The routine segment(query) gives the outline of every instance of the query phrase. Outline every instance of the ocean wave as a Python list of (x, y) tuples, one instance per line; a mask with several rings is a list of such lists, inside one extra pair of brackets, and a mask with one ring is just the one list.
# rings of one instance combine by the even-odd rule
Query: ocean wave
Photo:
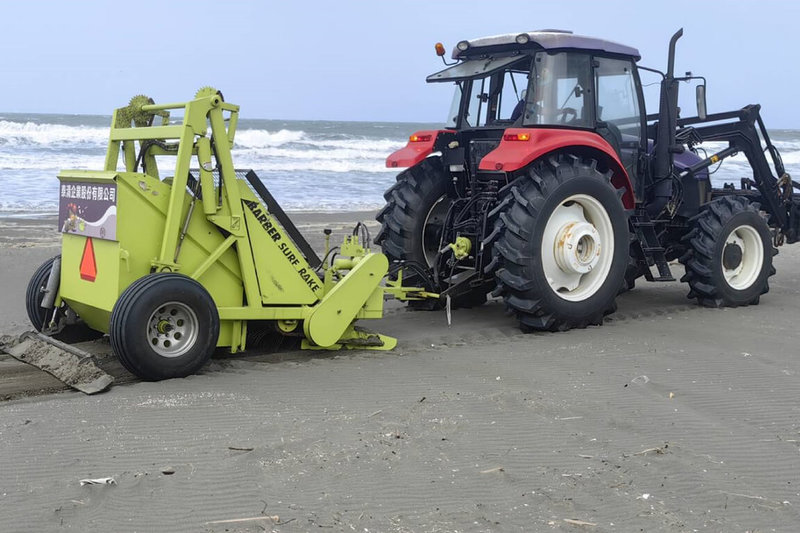
[(317, 173), (326, 172), (341, 174), (357, 172), (366, 173), (398, 173), (397, 169), (387, 168), (380, 162), (367, 162), (360, 164), (351, 160), (342, 160), (320, 159), (321, 160), (298, 161), (271, 161), (266, 164), (262, 162), (246, 160), (236, 166), (239, 168), (251, 168), (258, 171), (279, 172), (284, 172), (296, 175), (306, 172), (313, 172)]
[(383, 139), (361, 138), (359, 139), (338, 140), (322, 139), (310, 139), (302, 142), (302, 144), (311, 145), (319, 149), (326, 150), (367, 150), (375, 152), (381, 152), (384, 158), (391, 153), (405, 146), (405, 142), (400, 142), (395, 139)]
[(31, 122), (17, 122), (5, 120), (0, 120), (0, 143), (14, 146), (19, 145), (53, 145), (76, 144), (95, 144), (99, 146), (104, 146), (108, 143), (109, 128), (102, 128), (86, 126), (71, 126), (56, 124), (38, 124)]
[(370, 147), (329, 149), (322, 151), (313, 151), (299, 147), (270, 147), (272, 148), (248, 149), (235, 149), (232, 151), (235, 162), (239, 161), (235, 158), (244, 157), (267, 159), (273, 158), (278, 159), (310, 160), (327, 158), (340, 159), (350, 159), (361, 160), (370, 159), (383, 161), (393, 151), (387, 151)]
[(290, 143), (300, 141), (306, 137), (306, 133), (301, 130), (294, 130), (282, 129), (276, 132), (272, 132), (267, 130), (245, 129), (237, 131), (235, 139), (234, 147), (250, 148), (265, 148), (279, 146)]
[[(370, 210), (380, 208), (384, 202), (382, 194), (391, 185), (398, 170), (385, 167), (385, 157), (404, 146), (407, 138), (403, 125), (393, 125), (393, 131), (377, 131), (373, 125), (363, 127), (346, 124), (303, 122), (255, 122), (239, 126), (233, 150), (233, 160), (237, 168), (253, 168), (285, 209), (307, 211), (342, 211), (358, 209)], [(0, 203), (0, 213), (49, 213), (57, 208), (59, 171), (70, 168), (99, 170), (103, 169), (109, 129), (96, 120), (68, 117), (61, 124), (56, 116), (42, 118), (7, 115), (0, 120), (0, 169), (3, 173), (5, 194)], [(788, 172), (800, 176), (800, 134), (796, 132), (774, 132), (772, 140), (781, 153)], [(723, 162), (710, 178), (716, 188), (728, 181), (738, 185), (740, 177), (752, 177), (752, 169), (742, 153)], [(158, 157), (161, 177), (174, 173), (174, 157)], [(728, 146), (724, 141), (703, 144), (708, 157)]]
[[(234, 145), (235, 150), (249, 149), (262, 150), (264, 156), (293, 157), (291, 153), (275, 152), (276, 148), (310, 152), (341, 150), (341, 154), (332, 154), (339, 158), (349, 157), (364, 158), (370, 153), (384, 158), (390, 153), (402, 147), (405, 143), (394, 139), (379, 139), (363, 137), (358, 138), (330, 139), (323, 135), (310, 135), (302, 130), (281, 129), (276, 131), (260, 129), (241, 129), (237, 133)], [(9, 121), (0, 119), (0, 146), (29, 147), (44, 149), (66, 150), (71, 146), (87, 146), (105, 151), (109, 135), (109, 127), (73, 126), (59, 124)]]
[[(283, 155), (263, 154), (259, 151), (233, 152), (235, 166), (242, 169), (249, 168), (280, 172), (300, 173), (305, 171), (341, 173), (354, 172), (375, 173), (392, 172), (396, 173), (398, 169), (386, 169), (384, 157), (377, 157), (371, 154), (327, 154), (316, 157), (302, 157), (302, 152), (286, 151)], [(77, 169), (102, 170), (105, 162), (104, 156), (86, 156), (63, 154), (11, 154), (0, 156), (0, 171), (25, 171), (46, 172), (55, 176), (62, 169)], [(174, 171), (174, 159), (165, 157), (158, 160), (160, 174), (164, 176)]]
[(78, 155), (66, 153), (28, 154), (3, 154), (0, 158), (0, 170), (18, 170), (51, 171), (55, 173), (63, 169), (81, 169), (102, 170), (105, 163), (105, 157), (97, 155), (93, 156)]

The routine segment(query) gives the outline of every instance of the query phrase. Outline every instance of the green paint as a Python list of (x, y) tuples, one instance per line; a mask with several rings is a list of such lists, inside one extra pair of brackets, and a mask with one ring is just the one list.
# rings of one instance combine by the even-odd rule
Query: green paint
[[(156, 271), (181, 272), (198, 280), (208, 290), (217, 305), (221, 322), (218, 344), (235, 352), (244, 349), (247, 320), (277, 320), (287, 332), (302, 326), (308, 348), (338, 349), (344, 347), (391, 349), (397, 341), (353, 327), (356, 319), (381, 318), (385, 291), (405, 300), (431, 296), (417, 288), (402, 287), (400, 280), (387, 288), (381, 285), (389, 264), (383, 255), (370, 253), (354, 235), (344, 240), (338, 260), (325, 266), (322, 280), (244, 180), (236, 178), (231, 153), (240, 107), (224, 102), (216, 89), (202, 88), (190, 102), (156, 105), (146, 96), (137, 96), (113, 114), (105, 165), (103, 171), (65, 170), (58, 175), (62, 183), (87, 182), (117, 185), (117, 241), (94, 240), (98, 276), (94, 282), (81, 279), (79, 270), (86, 237), (63, 235), (60, 296), (93, 328), (108, 332), (110, 314), (120, 294), (135, 280)], [(175, 176), (161, 178), (156, 157), (175, 157)], [(191, 168), (200, 168), (194, 172), (202, 199), (197, 199), (187, 190)], [(172, 110), (183, 116), (178, 122), (169, 123)], [(213, 164), (222, 175), (218, 183), (211, 171)], [(142, 145), (149, 146), (145, 154), (140, 153)]]

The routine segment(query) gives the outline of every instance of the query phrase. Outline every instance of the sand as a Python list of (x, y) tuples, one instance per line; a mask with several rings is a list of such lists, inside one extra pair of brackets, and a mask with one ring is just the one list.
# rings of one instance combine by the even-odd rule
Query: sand
[[(800, 314), (800, 247), (786, 246), (775, 261), (778, 272), (760, 306), (720, 310), (704, 309), (687, 300), (685, 284), (644, 284), (618, 298), (619, 310), (600, 327), (555, 334), (521, 334), (496, 300), (478, 309), (454, 311), (450, 328), (443, 312), (412, 312), (390, 302), (385, 318), (364, 325), (401, 339), (394, 352), (307, 353), (290, 350), (215, 359), (197, 376), (157, 383), (139, 383), (110, 358), (103, 363), (119, 379), (110, 391), (91, 398), (69, 390), (42, 372), (0, 356), (0, 458), (0, 531), (371, 531), (424, 532), (457, 531), (787, 531), (796, 531), (800, 520), (800, 370), (797, 325)], [(57, 253), (57, 236), (47, 220), (0, 220), (0, 333), (19, 332), (27, 328), (22, 297), (29, 276), (40, 262)], [(293, 215), (317, 247), (325, 224), (341, 230), (364, 214)], [(80, 486), (81, 479), (113, 477), (115, 484)], [(88, 343), (98, 354), (108, 353), (106, 341)]]

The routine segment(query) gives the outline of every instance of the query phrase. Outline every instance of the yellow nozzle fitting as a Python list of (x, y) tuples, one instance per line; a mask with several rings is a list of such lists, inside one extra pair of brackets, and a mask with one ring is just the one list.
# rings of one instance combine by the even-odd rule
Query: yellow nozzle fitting
[(471, 250), (472, 244), (471, 240), (468, 237), (458, 236), (455, 242), (448, 245), (453, 251), (455, 258), (459, 260), (466, 258), (469, 254)]

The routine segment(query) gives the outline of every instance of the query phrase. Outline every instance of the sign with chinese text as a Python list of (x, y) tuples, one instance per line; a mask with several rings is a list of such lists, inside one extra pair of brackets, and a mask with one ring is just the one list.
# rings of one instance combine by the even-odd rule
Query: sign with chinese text
[(116, 183), (108, 184), (69, 182), (62, 182), (60, 186), (59, 209), (59, 227), (61, 232), (89, 237), (94, 237), (107, 240), (116, 240)]

